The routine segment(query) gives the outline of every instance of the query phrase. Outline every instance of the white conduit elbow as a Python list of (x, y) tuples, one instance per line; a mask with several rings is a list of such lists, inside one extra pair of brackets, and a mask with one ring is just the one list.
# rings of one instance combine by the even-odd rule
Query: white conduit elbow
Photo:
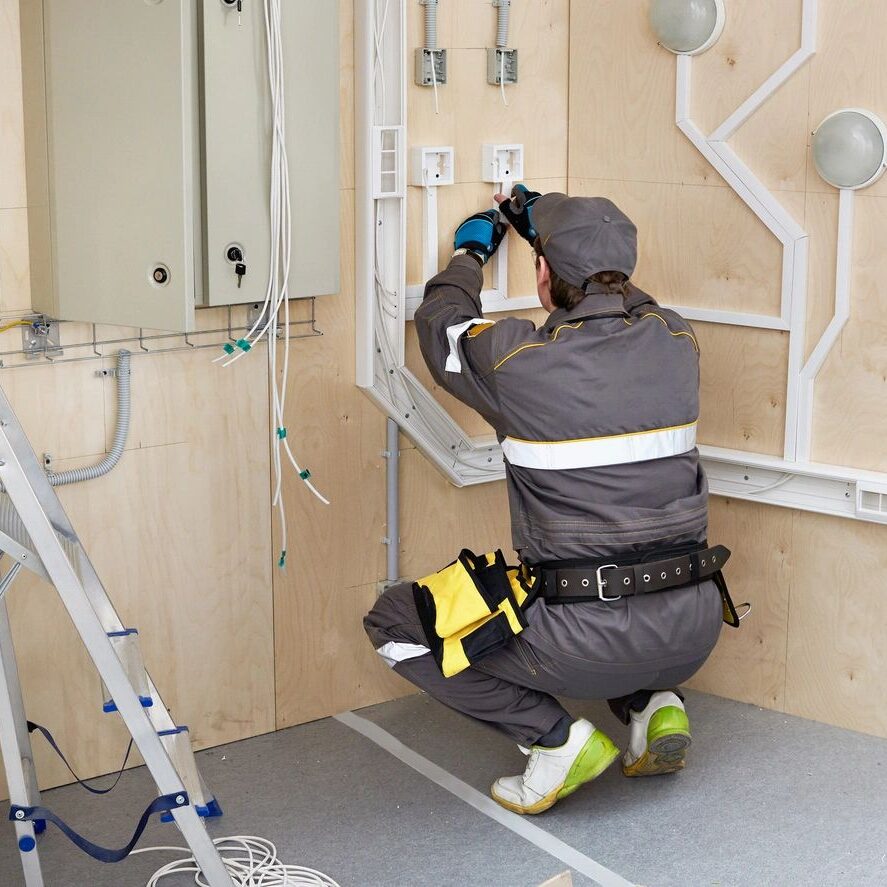
[(437, 50), (437, 12), (438, 0), (422, 0), (425, 7), (425, 49), (432, 50)]
[(122, 457), (129, 431), (131, 414), (130, 366), (131, 352), (121, 349), (117, 356), (117, 421), (114, 441), (108, 454), (97, 464), (58, 473), (48, 473), (48, 480), (52, 486), (60, 486), (94, 479), (106, 475), (115, 467)]
[(505, 49), (508, 45), (508, 39), (510, 8), (511, 0), (498, 0), (495, 4), (498, 8), (498, 17), (496, 47), (500, 49)]

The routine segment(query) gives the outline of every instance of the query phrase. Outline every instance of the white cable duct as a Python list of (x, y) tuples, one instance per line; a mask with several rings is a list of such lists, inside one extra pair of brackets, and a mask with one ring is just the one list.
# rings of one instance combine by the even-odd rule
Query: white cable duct
[[(325, 504), (330, 504), (309, 480), (310, 473), (299, 465), (289, 444), (285, 420), (290, 348), (290, 327), (288, 288), (292, 242), (292, 219), (289, 166), (286, 148), (284, 73), (281, 0), (264, 0), (264, 14), (268, 77), (271, 100), (272, 140), (269, 205), (270, 209), (271, 244), (267, 288), (259, 316), (237, 347), (227, 345), (223, 354), (214, 361), (227, 368), (248, 353), (257, 342), (266, 337), (268, 346), (268, 370), (272, 399), (270, 419), (274, 481), (273, 486), (272, 505), (278, 509), (281, 538), (279, 566), (285, 567), (287, 552), (287, 524), (282, 491), (282, 469), (284, 458), (288, 460), (313, 495)], [(283, 358), (281, 372), (278, 373), (277, 339), (279, 330), (283, 331)]]
[(119, 462), (124, 452), (130, 426), (131, 412), (131, 370), (130, 366), (131, 354), (128, 350), (122, 349), (117, 354), (117, 415), (115, 436), (110, 452), (97, 464), (56, 473), (48, 473), (49, 483), (55, 487), (96, 479), (109, 473)]

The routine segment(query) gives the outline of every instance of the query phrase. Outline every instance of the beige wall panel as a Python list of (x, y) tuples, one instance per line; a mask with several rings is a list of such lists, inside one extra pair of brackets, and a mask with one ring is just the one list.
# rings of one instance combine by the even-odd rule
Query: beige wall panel
[[(780, 310), (782, 249), (780, 243), (734, 193), (724, 188), (660, 183), (612, 181), (576, 178), (570, 180), (570, 194), (608, 197), (618, 204), (638, 226), (639, 257), (635, 281), (661, 301), (693, 306), (778, 315)], [(788, 202), (799, 207), (803, 218), (803, 195), (791, 195)]]
[(570, 177), (640, 181), (726, 185), (675, 125), (675, 57), (658, 47), (647, 21), (647, 3), (620, 0), (578, 1), (570, 6)]
[(887, 397), (887, 293), (883, 287), (887, 275), (887, 255), (884, 250), (884, 233), (887, 228), (887, 198), (858, 195), (856, 201), (850, 320), (821, 370), (816, 385), (814, 413), (814, 459), (821, 461), (887, 471), (887, 448), (883, 445), (887, 434), (887, 412), (884, 407)]
[(479, 552), (501, 548), (510, 562), (514, 556), (511, 539), (507, 494), (504, 481), (459, 488), (449, 483), (418, 450), (404, 450), (401, 457), (401, 472), (402, 484), (407, 494), (401, 510), (401, 572), (405, 577), (416, 578), (441, 568), (454, 559), (463, 547)]
[(788, 351), (788, 336), (783, 332), (732, 327), (718, 324), (694, 323), (701, 354), (701, 390), (700, 443), (782, 456), (785, 415), (785, 385)]
[[(385, 464), (382, 455), (386, 442), (385, 417), (354, 384), (354, 191), (342, 191), (342, 294), (317, 303), (318, 325), (325, 335), (297, 342), (291, 362), (288, 416), (290, 439), (297, 458), (312, 471), (312, 480), (332, 503), (327, 507), (314, 498), (292, 470), (285, 470), (284, 488), (289, 534), (287, 569), (274, 569), (277, 724), (279, 728), (392, 697), (402, 690), (375, 656), (359, 623), (375, 595), (375, 582), (385, 575)], [(279, 525), (275, 531), (275, 552), (279, 549)]]
[[(408, 137), (410, 146), (451, 145), (455, 150), (455, 174), (457, 182), (481, 182), (481, 146), (485, 143), (522, 143), (524, 147), (524, 170), (527, 178), (564, 178), (567, 174), (567, 142), (568, 20), (566, 0), (545, 3), (515, 4), (511, 33), (511, 46), (521, 49), (518, 84), (506, 88), (507, 107), (503, 104), (499, 89), (486, 83), (486, 49), (454, 49), (447, 43), (446, 28), (440, 28), (439, 46), (448, 48), (448, 82), (438, 88), (439, 114), (435, 114), (433, 89), (414, 85), (412, 74), (413, 50), (420, 43), (409, 41)], [(480, 26), (484, 40), (494, 41), (494, 32)], [(421, 14), (419, 4), (409, 3), (414, 16)], [(472, 0), (471, 8), (486, 6), (481, 0)], [(468, 22), (484, 18), (475, 14)]]
[[(189, 724), (195, 745), (202, 748), (274, 729), (272, 606), (270, 583), (270, 522), (265, 487), (254, 479), (268, 475), (268, 452), (248, 445), (256, 415), (252, 410), (221, 448), (218, 423), (207, 417), (206, 438), (170, 447), (151, 447), (128, 452), (113, 473), (101, 479), (60, 489), (60, 497), (125, 625), (139, 627), (145, 663), (178, 723)], [(45, 582), (29, 577), (10, 593), (12, 618), (28, 716), (50, 728), (86, 775), (106, 772), (119, 765), (125, 745), (117, 718), (101, 714), (99, 680), (55, 593)], [(37, 768), (44, 786), (69, 780), (41, 749)], [(246, 386), (234, 385), (230, 394), (247, 398)], [(62, 469), (84, 464), (84, 460), (70, 460), (57, 466)], [(52, 664), (46, 662), (47, 642), (52, 648)]]
[[(94, 375), (101, 367), (100, 361), (87, 361), (55, 367), (46, 363), (0, 371), (0, 385), (11, 403), (39, 458), (46, 451), (56, 460), (101, 454), (105, 453), (105, 418), (104, 389), (108, 381)], [(4, 350), (22, 347), (19, 329), (12, 329), (1, 338)]]
[[(868, 109), (887, 121), (887, 61), (883, 49), (883, 38), (887, 30), (887, 5), (881, 0), (821, 0), (819, 7), (819, 43), (816, 54), (811, 61), (811, 86), (809, 96), (808, 130), (812, 132), (828, 114), (845, 107), (857, 107)], [(809, 191), (833, 193), (834, 189), (820, 178), (810, 157), (807, 166), (807, 187)], [(883, 178), (865, 192), (870, 195), (887, 196), (887, 179)]]
[(0, 209), (26, 207), (24, 138), (19, 10), (18, 0), (0, 0), (0, 82), (3, 86), (0, 90)]
[(809, 356), (834, 314), (837, 248), (838, 193), (810, 193), (805, 195), (806, 207), (805, 226), (809, 236), (808, 301), (807, 322), (805, 332), (805, 358)]
[(887, 671), (887, 646), (884, 642), (884, 578), (887, 573), (887, 527), (811, 514), (796, 522), (793, 535), (793, 587), (788, 636), (785, 711), (880, 736), (887, 736), (887, 714), (884, 707), (884, 676)]
[[(329, 589), (322, 587), (305, 588), (300, 608), (301, 622), (287, 631), (286, 642), (294, 646), (286, 655), (287, 665), (277, 670), (278, 713), (277, 718), (278, 729), (348, 710), (352, 710), (416, 692), (414, 687), (394, 673), (375, 652), (362, 627), (362, 619), (376, 600), (376, 583), (356, 587)], [(283, 649), (278, 638), (278, 660)]]
[(0, 209), (0, 309), (4, 314), (26, 312), (30, 309), (30, 278), (27, 209), (21, 208)]
[[(710, 134), (750, 95), (800, 47), (802, 0), (783, 0), (777, 4), (769, 0), (745, 0), (741, 3), (729, 3), (724, 31), (717, 43), (708, 51), (693, 60), (692, 117), (706, 134)], [(809, 67), (805, 67), (768, 100), (731, 140), (733, 147), (770, 189), (803, 191), (806, 173), (807, 97), (809, 86)]]
[(752, 603), (752, 611), (738, 630), (725, 626), (716, 649), (706, 664), (690, 683), (691, 687), (769, 708), (783, 709), (786, 665), (786, 647), (793, 559), (793, 541), (792, 530), (796, 514), (790, 510), (717, 497), (711, 500), (709, 530), (709, 540), (726, 546), (734, 552), (724, 572), (735, 603)]

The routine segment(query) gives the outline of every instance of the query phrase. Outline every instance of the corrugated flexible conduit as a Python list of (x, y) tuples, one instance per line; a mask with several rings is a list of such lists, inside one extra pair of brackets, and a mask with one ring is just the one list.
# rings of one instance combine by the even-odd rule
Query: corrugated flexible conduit
[(438, 41), (437, 28), (437, 24), (438, 0), (422, 0), (425, 7), (425, 43), (424, 48), (428, 50), (436, 50)]
[(497, 0), (496, 4), (498, 12), (496, 47), (500, 49), (505, 49), (508, 45), (508, 40), (510, 9), (511, 0)]
[(130, 368), (131, 352), (121, 349), (117, 356), (117, 422), (114, 440), (111, 448), (107, 455), (95, 465), (78, 468), (58, 473), (48, 473), (48, 480), (52, 486), (61, 486), (94, 479), (106, 475), (117, 465), (123, 454), (130, 426), (131, 410)]

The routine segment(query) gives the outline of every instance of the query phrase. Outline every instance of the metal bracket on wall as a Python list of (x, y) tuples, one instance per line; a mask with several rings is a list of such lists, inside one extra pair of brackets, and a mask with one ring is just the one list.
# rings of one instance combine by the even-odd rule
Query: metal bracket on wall
[[(247, 308), (247, 325), (246, 327), (247, 333), (255, 328), (263, 328), (267, 322), (267, 304), (254, 303)], [(282, 333), (281, 327), (278, 324), (275, 329), (275, 336), (279, 339)]]
[(38, 315), (26, 326), (21, 326), (22, 338), (22, 350), (28, 360), (35, 360), (41, 357), (52, 359), (64, 353), (60, 344), (60, 328), (58, 322), (43, 315)]

